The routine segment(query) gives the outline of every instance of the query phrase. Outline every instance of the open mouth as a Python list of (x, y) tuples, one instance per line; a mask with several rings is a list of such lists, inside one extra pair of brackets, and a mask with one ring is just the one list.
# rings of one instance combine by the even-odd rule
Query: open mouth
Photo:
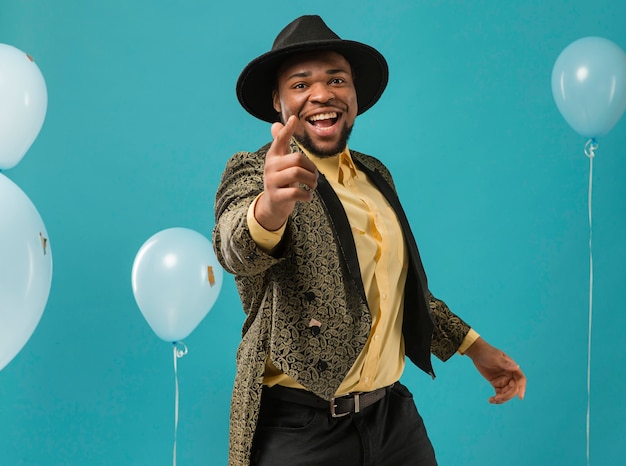
[(325, 112), (327, 113), (322, 113), (314, 115), (309, 118), (307, 118), (307, 122), (313, 126), (320, 128), (328, 128), (333, 126), (338, 120), (338, 116), (337, 112)]

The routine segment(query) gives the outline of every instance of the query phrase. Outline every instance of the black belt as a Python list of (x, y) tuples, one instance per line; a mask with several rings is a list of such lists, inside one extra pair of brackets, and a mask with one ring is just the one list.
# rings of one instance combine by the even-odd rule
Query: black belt
[(336, 418), (345, 416), (353, 413), (357, 413), (380, 400), (390, 391), (394, 384), (368, 392), (357, 392), (339, 397), (333, 398), (329, 401), (327, 401), (306, 390), (294, 388), (290, 388), (277, 385), (271, 387), (263, 386), (263, 396), (273, 399), (320, 409), (330, 409), (331, 417)]

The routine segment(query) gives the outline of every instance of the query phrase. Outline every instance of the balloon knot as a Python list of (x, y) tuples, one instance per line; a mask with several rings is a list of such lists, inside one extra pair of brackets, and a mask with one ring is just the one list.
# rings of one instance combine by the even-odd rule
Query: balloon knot
[(188, 349), (186, 345), (182, 342), (173, 341), (173, 345), (175, 354), (177, 358), (181, 358), (187, 354), (188, 353)]
[(598, 144), (595, 138), (590, 138), (586, 143), (584, 149), (585, 155), (589, 158), (594, 158), (595, 154), (595, 150), (598, 148)]

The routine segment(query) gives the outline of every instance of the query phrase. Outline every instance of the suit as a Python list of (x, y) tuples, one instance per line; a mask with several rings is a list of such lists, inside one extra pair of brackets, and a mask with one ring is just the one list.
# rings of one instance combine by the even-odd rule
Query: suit
[[(247, 226), (246, 214), (251, 203), (263, 190), (263, 167), (267, 145), (256, 152), (239, 152), (229, 159), (216, 195), (215, 211), (216, 225), (213, 234), (213, 244), (219, 261), (227, 271), (233, 274), (247, 318), (243, 324), (242, 340), (237, 352), (237, 368), (231, 407), (229, 465), (249, 465), (249, 454), (259, 409), (265, 365), (268, 357), (272, 364), (319, 397), (330, 400), (367, 342), (372, 320), (365, 295), (353, 237), (347, 217), (339, 199), (321, 173), (311, 202), (297, 204), (287, 223), (281, 243), (271, 255), (264, 253), (253, 240)], [(404, 302), (403, 331), (406, 356), (420, 368), (434, 377), (430, 356), (431, 352), (444, 361), (454, 355), (470, 327), (430, 294), (416, 243), (394, 187), (390, 173), (379, 160), (351, 150), (353, 160), (383, 194), (395, 212), (404, 234), (409, 260)], [(319, 332), (311, 333), (309, 324), (312, 320), (321, 323)]]

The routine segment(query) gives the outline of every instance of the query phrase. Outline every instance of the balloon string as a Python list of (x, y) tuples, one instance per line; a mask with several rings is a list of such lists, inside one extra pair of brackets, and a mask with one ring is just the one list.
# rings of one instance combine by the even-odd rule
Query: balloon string
[(589, 139), (586, 144), (584, 151), (589, 160), (588, 206), (589, 238), (589, 306), (588, 329), (587, 367), (587, 401), (586, 424), (586, 452), (587, 466), (590, 464), (590, 425), (591, 403), (591, 355), (593, 304), (593, 260), (592, 237), (592, 192), (593, 170), (593, 161), (598, 144), (595, 139)]
[(178, 380), (177, 359), (181, 358), (187, 354), (188, 350), (186, 346), (183, 342), (173, 342), (173, 358), (175, 381), (175, 404), (174, 427), (174, 434), (173, 457), (173, 466), (176, 466), (176, 462), (177, 456), (176, 452), (177, 442), (178, 418), (179, 416), (179, 391)]

